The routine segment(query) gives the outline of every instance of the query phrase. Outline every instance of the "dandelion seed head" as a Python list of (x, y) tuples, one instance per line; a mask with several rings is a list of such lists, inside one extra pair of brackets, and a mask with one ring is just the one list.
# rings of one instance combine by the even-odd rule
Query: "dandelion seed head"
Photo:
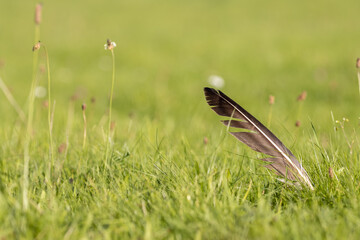
[(45, 88), (41, 86), (37, 86), (35, 89), (34, 95), (36, 96), (34, 97), (40, 98), (44, 98), (46, 96), (47, 92), (46, 88)]
[(219, 76), (215, 75), (210, 75), (208, 79), (208, 83), (214, 87), (218, 88), (222, 88), (223, 87), (225, 83), (223, 78)]

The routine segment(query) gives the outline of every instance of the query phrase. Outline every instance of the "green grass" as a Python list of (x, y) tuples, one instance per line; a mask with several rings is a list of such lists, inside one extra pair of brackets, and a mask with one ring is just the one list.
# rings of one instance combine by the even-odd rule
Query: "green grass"
[[(51, 98), (56, 101), (53, 132), (54, 164), (50, 182), (46, 178), (49, 162), (48, 110), (43, 103), (47, 97), (35, 101), (32, 141), (30, 145), (29, 209), (25, 212), (22, 205), (23, 154), (26, 128), (4, 94), (0, 95), (0, 239), (357, 239), (360, 234), (360, 202), (359, 95), (354, 61), (360, 54), (360, 33), (357, 29), (359, 2), (319, 1), (292, 2), (283, 0), (267, 1), (207, 1), (171, 0), (105, 1), (65, 1), (44, 1), (40, 40), (46, 45), (49, 54), (51, 71)], [(314, 184), (315, 190), (299, 190), (283, 184), (257, 160), (261, 156), (233, 138), (206, 104), (202, 90), (211, 74), (218, 74), (226, 80), (223, 91), (263, 122), (267, 123), (269, 111), (268, 96), (274, 95), (276, 100), (272, 110), (271, 129), (302, 162)], [(32, 74), (32, 47), (34, 36), (33, 11), (36, 1), (4, 1), (0, 8), (0, 58), (5, 64), (0, 70), (0, 76), (26, 114)], [(108, 112), (112, 72), (111, 54), (102, 48), (108, 38), (116, 42), (116, 78), (111, 118), (116, 122), (111, 159), (104, 159), (107, 144)], [(86, 146), (83, 150), (83, 119), (81, 107), (86, 102), (87, 136)], [(301, 107), (301, 116), (297, 119), (299, 104), (295, 99), (305, 89), (309, 95)], [(47, 74), (39, 71), (39, 85), (47, 87)], [(39, 69), (46, 65), (44, 51), (39, 49)], [(57, 148), (67, 141), (67, 131), (69, 135), (67, 152)], [(334, 170), (335, 178), (328, 177), (329, 166)], [(342, 130), (340, 123), (344, 117), (349, 119)], [(295, 120), (301, 120), (301, 127), (295, 128)], [(203, 143), (204, 136), (208, 138), (208, 144)], [(75, 94), (77, 100), (69, 100)]]

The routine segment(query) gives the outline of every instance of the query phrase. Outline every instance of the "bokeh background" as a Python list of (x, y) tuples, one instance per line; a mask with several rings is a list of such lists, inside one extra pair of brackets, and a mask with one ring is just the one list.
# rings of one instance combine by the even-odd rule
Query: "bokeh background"
[[(25, 128), (1, 91), (0, 98), (0, 221), (0, 238), (101, 239), (111, 238), (130, 239), (202, 239), (235, 239), (241, 237), (252, 239), (359, 239), (359, 137), (359, 88), (355, 63), (360, 54), (360, 32), (358, 28), (360, 1), (310, 0), (299, 1), (277, 0), (268, 1), (212, 0), (128, 0), (96, 1), (92, 0), (56, 1), (44, 0), (40, 38), (49, 51), (52, 86), (52, 99), (56, 100), (53, 134), (54, 164), (49, 157), (46, 97), (36, 99), (32, 140), (30, 146), (29, 211), (25, 213), (22, 203)], [(314, 184), (315, 191), (299, 191), (280, 182), (257, 159), (262, 157), (230, 136), (206, 103), (203, 94), (203, 87), (209, 86), (208, 78), (213, 75), (221, 76), (225, 82), (223, 91), (268, 126), (270, 112), (269, 95), (275, 95), (275, 103), (272, 107), (271, 129), (303, 164)], [(36, 1), (2, 0), (0, 4), (0, 75), (25, 113), (32, 78), (34, 33), (34, 10)], [(116, 76), (112, 119), (116, 122), (111, 159), (106, 156), (109, 98), (112, 73), (111, 52), (103, 50), (107, 37), (115, 42)], [(44, 50), (39, 49), (39, 86), (47, 87)], [(81, 106), (84, 102), (87, 106), (87, 143), (83, 145), (83, 118)], [(307, 92), (307, 99), (300, 103), (295, 100), (303, 90)], [(55, 172), (48, 179), (47, 172), (52, 166)], [(301, 127), (294, 126), (297, 120), (301, 121)]]
[[(321, 125), (331, 121), (330, 111), (338, 118), (347, 117), (356, 122), (359, 97), (355, 65), (355, 59), (360, 53), (360, 32), (357, 28), (360, 3), (356, 1), (305, 1), (297, 2), (281, 0), (269, 1), (193, 1), (183, 0), (151, 1), (147, 0), (124, 1), (43, 1), (43, 18), (41, 26), (41, 41), (48, 46), (53, 87), (53, 96), (57, 103), (56, 111), (67, 110), (67, 100), (77, 91), (85, 103), (93, 96), (98, 100), (97, 111), (106, 111), (111, 75), (111, 55), (102, 48), (108, 37), (116, 42), (116, 87), (114, 99), (115, 116), (121, 117), (133, 112), (139, 117), (160, 118), (173, 118), (177, 125), (196, 114), (208, 112), (201, 89), (208, 85), (207, 80), (211, 74), (221, 75), (225, 81), (224, 91), (260, 117), (267, 117), (268, 95), (276, 96), (275, 120), (285, 124), (294, 125), (291, 117), (296, 113), (296, 96), (305, 89), (308, 93), (308, 102), (303, 108), (304, 121), (313, 121)], [(1, 71), (4, 79), (21, 105), (25, 103), (31, 82), (32, 60), (32, 48), (34, 36), (34, 6), (37, 1), (2, 1), (0, 5), (0, 58), (4, 64)], [(16, 115), (1, 95), (1, 119), (10, 118)], [(45, 75), (40, 85), (46, 86)]]

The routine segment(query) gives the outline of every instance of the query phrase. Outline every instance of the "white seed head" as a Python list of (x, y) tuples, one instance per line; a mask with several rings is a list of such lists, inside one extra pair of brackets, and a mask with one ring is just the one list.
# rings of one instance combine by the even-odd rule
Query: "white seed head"
[(104, 45), (104, 49), (107, 50), (112, 50), (116, 47), (116, 43), (111, 41), (112, 40), (108, 39), (106, 44)]
[(36, 96), (34, 97), (41, 98), (42, 98), (46, 96), (47, 92), (46, 88), (45, 88), (41, 86), (37, 86), (35, 89), (34, 95)]
[(219, 76), (215, 75), (210, 75), (208, 79), (208, 83), (214, 87), (218, 88), (222, 88), (223, 87), (225, 83), (223, 78)]

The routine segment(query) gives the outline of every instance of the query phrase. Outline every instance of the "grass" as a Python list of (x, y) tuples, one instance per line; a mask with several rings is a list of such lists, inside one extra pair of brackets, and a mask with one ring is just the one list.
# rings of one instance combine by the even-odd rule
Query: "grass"
[[(54, 169), (49, 180), (46, 175), (49, 164), (48, 108), (43, 105), (45, 99), (37, 98), (34, 104), (34, 117), (29, 145), (29, 166), (28, 209), (24, 211), (22, 196), (23, 157), (26, 128), (5, 95), (0, 95), (0, 223), (0, 238), (11, 239), (265, 239), (357, 239), (360, 233), (360, 182), (358, 89), (355, 63), (360, 51), (359, 34), (354, 23), (358, 21), (357, 0), (344, 4), (336, 1), (302, 2), (296, 3), (280, 0), (270, 2), (206, 1), (141, 1), (110, 1), (106, 3), (79, 1), (44, 2), (41, 40), (49, 51), (51, 63), (51, 99), (56, 101), (52, 132)], [(213, 74), (221, 75), (226, 81), (223, 91), (266, 124), (269, 112), (268, 96), (273, 95), (277, 98), (271, 110), (271, 129), (302, 162), (314, 184), (315, 190), (297, 190), (278, 181), (256, 158), (262, 157), (230, 136), (206, 103), (202, 91), (208, 76)], [(29, 111), (26, 106), (32, 76), (33, 12), (35, 2), (5, 1), (0, 9), (0, 59), (6, 63), (0, 70), (0, 77), (25, 113)], [(116, 42), (116, 79), (112, 107), (112, 120), (116, 122), (111, 157), (104, 162), (107, 141), (109, 97), (112, 73), (112, 56), (102, 48), (107, 37)], [(47, 75), (38, 69), (37, 73), (39, 86), (47, 86)], [(82, 103), (86, 103), (86, 146), (84, 140)], [(296, 99), (303, 90), (307, 91), (307, 99), (299, 105)], [(46, 56), (39, 50), (39, 69), (46, 65)], [(294, 127), (297, 120), (301, 121), (301, 127)], [(335, 177), (329, 178), (330, 166)]]

